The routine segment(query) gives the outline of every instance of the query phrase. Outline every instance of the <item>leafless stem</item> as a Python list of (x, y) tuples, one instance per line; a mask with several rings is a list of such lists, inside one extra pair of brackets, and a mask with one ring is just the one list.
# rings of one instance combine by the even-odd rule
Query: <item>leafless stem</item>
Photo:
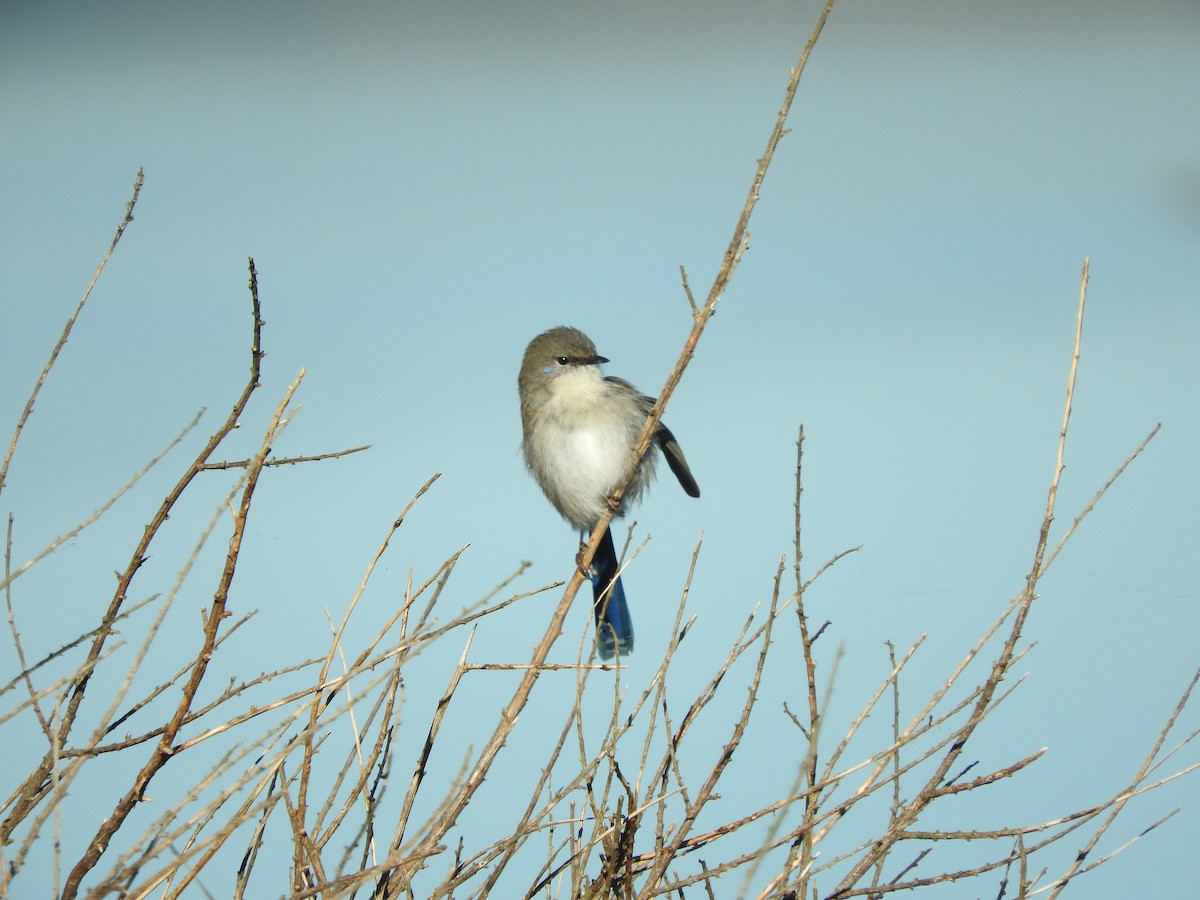
[(139, 168), (131, 198), (126, 206), (125, 215), (118, 227), (110, 245), (77, 306), (65, 324), (63, 330), (28, 399), (16, 426), (8, 449), (0, 466), (0, 493), (4, 488), (9, 467), (18, 442), (22, 432), (33, 411), (37, 398), (51, 370), (69, 338), (74, 325), (106, 265), (112, 255), (126, 228), (133, 220), (133, 213), (144, 182), (144, 172)]

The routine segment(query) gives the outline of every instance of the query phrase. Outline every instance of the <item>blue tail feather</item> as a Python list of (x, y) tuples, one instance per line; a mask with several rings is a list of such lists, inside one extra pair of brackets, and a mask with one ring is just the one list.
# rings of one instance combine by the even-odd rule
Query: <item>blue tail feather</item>
[[(594, 559), (592, 580), (594, 599), (594, 611), (598, 635), (598, 654), (604, 660), (610, 659), (617, 653), (624, 657), (633, 651), (634, 635), (632, 621), (621, 580), (617, 575), (618, 561), (610, 530), (606, 531)], [(612, 587), (608, 593), (610, 583)]]

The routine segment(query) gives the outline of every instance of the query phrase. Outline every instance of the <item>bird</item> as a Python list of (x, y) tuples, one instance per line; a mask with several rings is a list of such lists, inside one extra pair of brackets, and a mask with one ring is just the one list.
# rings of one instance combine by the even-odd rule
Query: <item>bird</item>
[[(634, 447), (655, 401), (622, 378), (603, 375), (599, 366), (610, 361), (599, 355), (591, 339), (577, 327), (557, 326), (534, 337), (525, 350), (518, 380), (523, 437), (522, 450), (528, 469), (553, 507), (579, 532), (584, 543), (609, 505), (609, 497), (626, 475)], [(598, 652), (602, 660), (628, 655), (634, 648), (634, 632), (610, 528), (606, 528), (588, 573), (593, 587)], [(672, 432), (660, 421), (650, 447), (628, 480), (617, 515), (640, 498), (653, 478), (658, 449), (688, 496), (698, 498), (701, 491)]]

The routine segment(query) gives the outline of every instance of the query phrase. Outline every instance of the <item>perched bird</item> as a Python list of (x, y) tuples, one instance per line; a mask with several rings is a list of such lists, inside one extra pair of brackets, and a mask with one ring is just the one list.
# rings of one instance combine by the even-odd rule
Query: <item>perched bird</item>
[[(625, 475), (634, 446), (655, 401), (621, 378), (602, 376), (599, 366), (609, 360), (598, 355), (593, 342), (578, 328), (559, 326), (536, 336), (526, 348), (518, 381), (523, 432), (523, 453), (529, 469), (554, 507), (586, 540), (608, 505), (607, 499)], [(617, 577), (618, 561), (610, 530), (606, 529), (591, 568), (599, 654), (606, 661), (618, 651), (626, 656), (634, 647), (634, 632), (621, 579)], [(651, 445), (628, 482), (621, 505), (635, 502), (652, 480), (658, 447), (662, 450), (671, 469), (688, 495), (699, 498), (700, 492), (673, 433), (660, 422)]]

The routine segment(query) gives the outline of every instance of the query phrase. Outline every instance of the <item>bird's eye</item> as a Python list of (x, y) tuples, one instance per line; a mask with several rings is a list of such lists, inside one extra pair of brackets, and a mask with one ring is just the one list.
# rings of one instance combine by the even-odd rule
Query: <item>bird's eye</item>
[(568, 365), (570, 360), (569, 357), (564, 356), (556, 357), (556, 361), (560, 366), (564, 366)]

